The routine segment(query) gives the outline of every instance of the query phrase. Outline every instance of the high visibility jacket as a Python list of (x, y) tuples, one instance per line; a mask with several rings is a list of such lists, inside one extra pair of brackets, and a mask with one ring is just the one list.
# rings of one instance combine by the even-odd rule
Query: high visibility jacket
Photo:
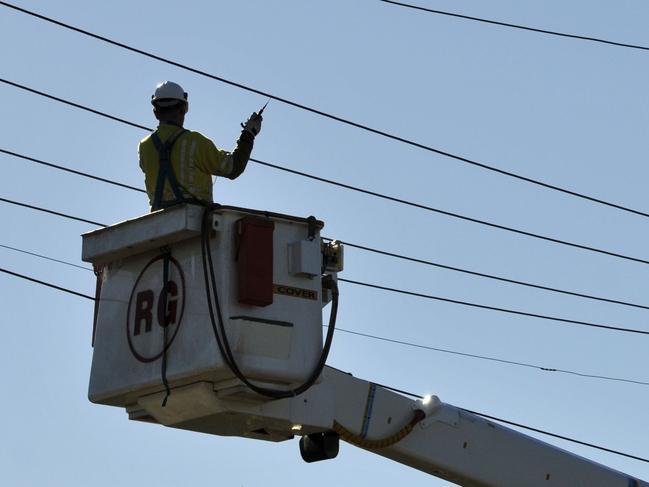
[[(233, 179), (239, 176), (243, 171), (250, 155), (254, 138), (245, 132), (240, 137), (237, 147), (233, 153), (218, 149), (210, 139), (195, 131), (186, 131), (176, 139), (171, 151), (171, 167), (185, 199), (197, 199), (207, 202), (212, 202), (212, 175), (227, 177)], [(152, 210), (159, 209), (153, 207), (160, 166), (160, 158), (159, 153), (152, 139), (152, 134), (141, 140), (138, 149), (140, 166), (145, 175), (145, 184)], [(163, 144), (184, 129), (172, 124), (161, 123), (155, 133)], [(162, 207), (178, 202), (168, 180), (165, 179), (162, 194)]]

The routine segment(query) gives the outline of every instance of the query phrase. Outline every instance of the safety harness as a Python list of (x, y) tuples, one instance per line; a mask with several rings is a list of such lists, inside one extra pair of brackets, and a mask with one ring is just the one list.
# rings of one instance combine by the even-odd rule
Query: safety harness
[[(184, 195), (183, 189), (178, 182), (171, 163), (171, 152), (174, 144), (180, 136), (187, 132), (187, 130), (182, 129), (171, 137), (163, 144), (156, 131), (152, 133), (151, 138), (158, 153), (159, 157), (159, 168), (154, 197), (152, 205), (152, 211), (168, 207), (183, 202), (194, 201), (194, 198), (189, 198)], [(165, 182), (168, 182), (175, 199), (171, 201), (162, 201), (164, 190)]]

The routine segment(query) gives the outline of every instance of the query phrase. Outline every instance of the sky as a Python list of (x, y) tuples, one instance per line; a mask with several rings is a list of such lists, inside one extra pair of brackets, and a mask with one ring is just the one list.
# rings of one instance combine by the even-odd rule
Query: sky
[[(111, 2), (14, 0), (17, 5), (251, 87), (482, 163), (646, 212), (649, 208), (646, 194), (649, 117), (649, 52), (539, 34), (419, 12), (376, 1), (221, 0), (212, 2)], [(309, 484), (447, 486), (446, 482), (343, 443), (337, 459), (316, 464), (302, 463), (296, 440), (278, 444), (212, 436), (128, 421), (124, 410), (91, 404), (86, 397), (91, 359), (92, 302), (0, 273), (3, 338), (0, 465), (4, 485), (18, 486), (219, 484), (236, 486)], [(647, 260), (648, 219), (487, 171), (273, 101), (269, 103), (253, 154), (258, 159), (462, 215)], [(303, 216), (314, 215), (325, 222), (324, 236), (475, 271), (648, 306), (649, 265), (527, 237), (356, 193), (251, 163), (239, 180), (216, 180), (215, 199), (221, 203)], [(433, 393), (445, 402), (642, 457), (649, 456), (648, 386), (526, 368), (416, 348), (337, 332), (328, 363), (362, 378), (419, 394)], [(242, 122), (268, 99), (94, 40), (0, 6), (0, 49), (2, 78), (147, 126), (155, 126), (149, 101), (156, 83), (169, 79), (180, 83), (190, 95), (186, 127), (202, 132), (224, 149), (232, 149)], [(342, 283), (338, 327), (421, 345), (590, 374), (649, 382), (646, 351), (649, 337), (439, 302)], [(135, 148), (146, 132), (1, 84), (0, 148), (140, 187), (144, 186)], [(649, 331), (647, 310), (527, 288), (347, 248), (342, 277), (456, 300)], [(545, 0), (418, 0), (418, 5), (507, 22), (649, 46), (646, 28), (649, 6), (641, 0)], [(147, 213), (147, 196), (0, 154), (0, 197), (108, 224)], [(81, 235), (96, 227), (1, 202), (0, 267), (87, 294), (94, 294), (93, 272), (19, 253), (8, 246), (81, 265)], [(649, 464), (535, 434), (540, 439), (647, 481)]]

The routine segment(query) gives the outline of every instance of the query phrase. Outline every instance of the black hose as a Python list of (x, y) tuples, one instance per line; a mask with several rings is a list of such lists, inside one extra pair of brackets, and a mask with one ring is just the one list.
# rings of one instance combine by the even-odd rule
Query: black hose
[(168, 337), (168, 329), (169, 325), (167, 305), (169, 281), (169, 269), (170, 253), (168, 249), (165, 248), (163, 256), (163, 290), (162, 294), (163, 324), (163, 345), (161, 371), (161, 376), (163, 384), (165, 388), (165, 396), (162, 402), (162, 407), (166, 407), (167, 402), (170, 395), (171, 391), (167, 377), (167, 365), (168, 359), (167, 355)]
[[(323, 349), (317, 364), (305, 382), (296, 388), (288, 390), (276, 390), (255, 385), (245, 377), (237, 363), (228, 341), (219, 300), (210, 245), (210, 231), (209, 218), (215, 206), (204, 209), (202, 224), (201, 239), (202, 262), (205, 284), (207, 302), (211, 325), (220, 352), (225, 362), (239, 380), (253, 391), (261, 395), (277, 399), (287, 398), (296, 396), (308, 390), (316, 381), (324, 368), (332, 344), (337, 315), (339, 293), (335, 280), (330, 278), (330, 283), (332, 295), (332, 305), (327, 333)], [(212, 301), (213, 299), (216, 310), (216, 318)]]

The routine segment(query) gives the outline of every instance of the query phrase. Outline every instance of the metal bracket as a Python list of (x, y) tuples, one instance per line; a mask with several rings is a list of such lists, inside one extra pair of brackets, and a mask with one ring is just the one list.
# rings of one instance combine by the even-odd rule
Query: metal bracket
[(418, 423), (418, 426), (423, 429), (427, 428), (434, 423), (443, 423), (453, 427), (458, 427), (460, 422), (460, 416), (459, 412), (456, 408), (450, 407), (441, 402), (437, 396), (431, 396), (427, 399), (424, 399), (425, 404), (422, 408), (422, 401), (418, 401), (412, 404), (413, 409), (419, 409), (423, 409), (426, 414), (426, 418)]

